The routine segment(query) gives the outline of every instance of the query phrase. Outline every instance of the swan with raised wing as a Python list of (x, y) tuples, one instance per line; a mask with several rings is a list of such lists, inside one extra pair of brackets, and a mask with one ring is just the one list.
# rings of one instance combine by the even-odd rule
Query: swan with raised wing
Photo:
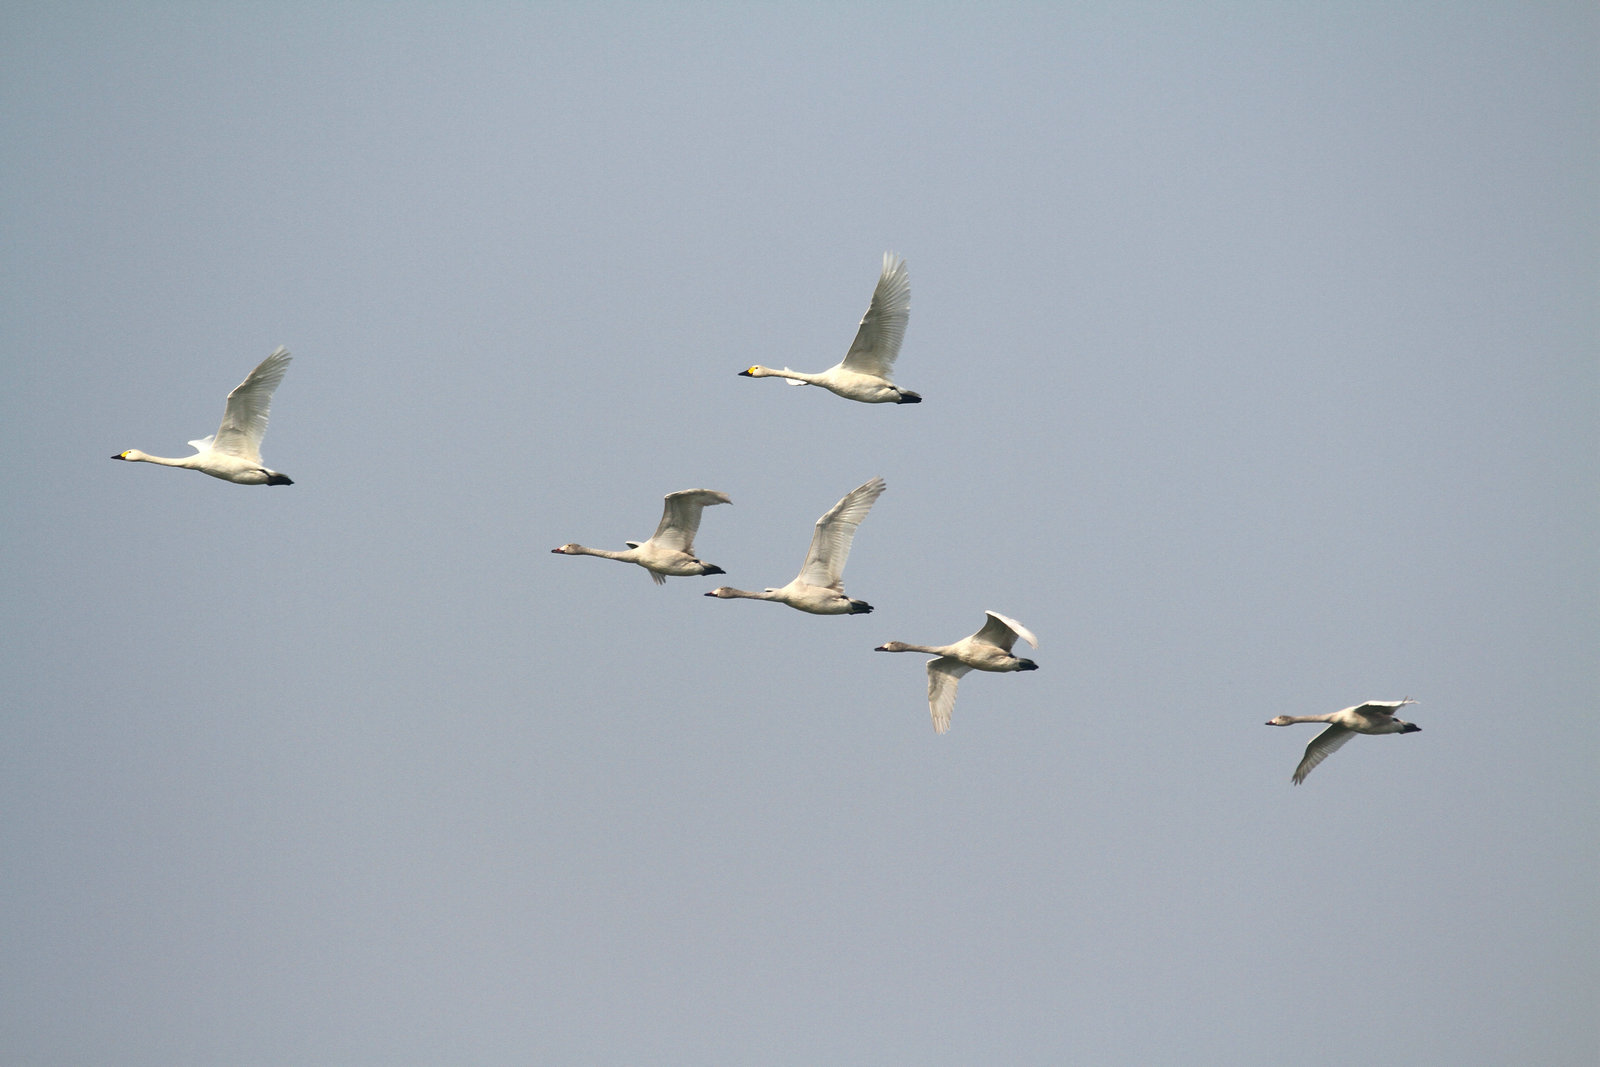
[(693, 541), (699, 527), (704, 506), (732, 503), (727, 493), (703, 489), (692, 489), (666, 494), (662, 518), (653, 536), (645, 542), (624, 542), (629, 547), (623, 551), (613, 551), (569, 543), (551, 550), (555, 554), (596, 556), (636, 564), (645, 569), (657, 585), (665, 584), (665, 576), (691, 576), (724, 574), (723, 568), (702, 561), (693, 555)]
[(916, 404), (922, 401), (920, 394), (897, 387), (889, 379), (903, 340), (909, 314), (909, 281), (904, 259), (891, 252), (885, 252), (881, 273), (867, 312), (861, 321), (855, 339), (843, 360), (825, 371), (812, 373), (754, 365), (740, 372), (742, 376), (783, 378), (791, 385), (817, 385), (848, 399), (866, 403)]
[(863, 614), (873, 611), (871, 604), (848, 597), (843, 591), (842, 574), (856, 530), (886, 486), (882, 478), (875, 477), (848, 494), (816, 522), (813, 537), (803, 566), (798, 576), (784, 587), (757, 592), (721, 587), (703, 595), (724, 599), (744, 598), (779, 602), (809, 613), (825, 615)]
[(187, 442), (196, 449), (196, 454), (180, 458), (158, 457), (132, 448), (110, 457), (119, 460), (142, 462), (196, 470), (216, 478), (240, 484), (291, 485), (291, 478), (263, 466), (259, 446), (267, 425), (271, 398), (284, 377), (291, 358), (286, 348), (279, 347), (252, 370), (245, 380), (228, 394), (222, 423), (216, 433), (203, 439)]

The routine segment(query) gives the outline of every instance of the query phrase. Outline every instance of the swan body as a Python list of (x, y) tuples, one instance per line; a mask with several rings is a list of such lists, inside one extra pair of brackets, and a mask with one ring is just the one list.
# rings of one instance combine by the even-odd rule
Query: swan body
[(197, 450), (194, 455), (178, 458), (153, 456), (136, 449), (126, 450), (110, 458), (198, 470), (213, 477), (239, 484), (293, 485), (291, 478), (263, 466), (259, 446), (267, 426), (271, 397), (286, 373), (291, 357), (287, 350), (280, 346), (252, 370), (245, 380), (228, 394), (222, 423), (216, 433), (203, 439), (187, 442)]
[(1020, 637), (1032, 647), (1037, 648), (1037, 638), (1019, 622), (997, 612), (986, 611), (987, 620), (978, 632), (953, 644), (941, 646), (925, 646), (893, 641), (877, 647), (875, 651), (927, 653), (938, 657), (927, 662), (929, 708), (936, 733), (948, 732), (959, 679), (974, 669), (993, 672), (1033, 671), (1039, 668), (1032, 660), (1018, 657), (1010, 653), (1016, 638)]
[(757, 592), (721, 587), (703, 595), (723, 599), (744, 598), (779, 602), (809, 613), (823, 615), (865, 614), (874, 610), (870, 604), (849, 597), (843, 592), (842, 574), (856, 530), (886, 486), (881, 477), (875, 477), (848, 494), (817, 520), (804, 564), (798, 576), (784, 587)]
[(646, 570), (657, 585), (665, 584), (665, 576), (699, 576), (725, 573), (722, 568), (699, 560), (693, 553), (693, 539), (699, 527), (704, 506), (732, 503), (727, 493), (703, 489), (692, 489), (666, 494), (663, 515), (653, 536), (645, 542), (625, 542), (629, 547), (623, 551), (611, 551), (569, 543), (551, 550), (558, 554), (595, 556), (637, 564)]
[(1396, 718), (1394, 714), (1400, 707), (1417, 702), (1407, 698), (1399, 701), (1370, 701), (1329, 714), (1313, 716), (1296, 716), (1280, 715), (1268, 721), (1266, 725), (1283, 726), (1302, 723), (1327, 723), (1329, 728), (1319, 734), (1308, 744), (1303, 757), (1292, 777), (1294, 785), (1300, 784), (1314, 768), (1356, 734), (1383, 734), (1419, 732), (1420, 726)]
[(739, 374), (743, 376), (785, 378), (790, 385), (817, 385), (847, 399), (865, 403), (921, 403), (920, 394), (897, 387), (889, 379), (903, 339), (909, 315), (909, 282), (904, 259), (886, 251), (881, 273), (867, 312), (861, 321), (856, 337), (847, 354), (839, 364), (819, 373), (798, 372), (784, 367), (781, 371), (755, 364)]

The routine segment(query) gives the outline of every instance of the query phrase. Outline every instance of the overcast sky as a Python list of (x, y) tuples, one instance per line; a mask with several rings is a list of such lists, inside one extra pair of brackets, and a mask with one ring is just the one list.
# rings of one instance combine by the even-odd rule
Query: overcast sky
[[(0, 721), (0, 1059), (13, 1064), (1592, 1064), (1600, 1046), (1600, 789), (1597, 353), (1600, 349), (1600, 13), (1588, 2), (1462, 4), (845, 5), (9, 4), (0, 19), (1, 294), (5, 705)], [(907, 256), (913, 303), (896, 379), (925, 403), (875, 406), (735, 374), (753, 362), (821, 371), (845, 352), (888, 249)], [(106, 457), (129, 447), (175, 457), (217, 427), (225, 393), (278, 344), (294, 352), (262, 451), (293, 487), (250, 487)], [(858, 533), (844, 583), (876, 613), (835, 618), (700, 595), (718, 582), (759, 590), (795, 576), (817, 516), (874, 474), (889, 485)], [(931, 729), (921, 656), (874, 653), (885, 640), (945, 644), (975, 631), (992, 608), (1038, 634), (1037, 673), (967, 676), (947, 736)], [(699, 486), (732, 496), (706, 513), (695, 548), (728, 575), (653, 583), (635, 566), (549, 553), (568, 540), (617, 549), (654, 531), (664, 493)], [(1356, 738), (1297, 788), (1288, 779), (1317, 726), (1264, 729), (1265, 720), (1408, 696), (1420, 734)]]

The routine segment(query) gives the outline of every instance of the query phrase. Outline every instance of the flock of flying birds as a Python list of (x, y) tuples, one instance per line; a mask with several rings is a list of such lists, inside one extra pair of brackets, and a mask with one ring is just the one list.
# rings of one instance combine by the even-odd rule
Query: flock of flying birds
[[(910, 288), (904, 258), (885, 252), (880, 278), (854, 341), (841, 363), (817, 374), (753, 365), (739, 374), (753, 378), (777, 377), (794, 386), (817, 385), (849, 400), (865, 403), (920, 404), (922, 397), (889, 381), (909, 318)], [(284, 378), (291, 356), (280, 346), (228, 394), (223, 420), (215, 435), (189, 442), (196, 454), (168, 459), (129, 448), (111, 458), (197, 470), (220, 479), (246, 485), (291, 485), (292, 479), (265, 466), (259, 454), (273, 393)], [(757, 592), (722, 586), (703, 595), (718, 598), (767, 600), (817, 615), (865, 614), (873, 607), (844, 593), (842, 575), (856, 530), (887, 485), (876, 476), (850, 492), (817, 520), (802, 569), (788, 585)], [(1037, 670), (1037, 663), (1011, 654), (1018, 637), (1037, 649), (1036, 636), (1018, 621), (991, 610), (977, 633), (949, 645), (929, 646), (890, 641), (875, 651), (924, 653), (936, 657), (927, 662), (928, 700), (935, 731), (948, 731), (959, 679), (974, 669), (999, 673)], [(726, 573), (694, 556), (693, 543), (705, 507), (732, 502), (726, 493), (703, 488), (668, 493), (661, 521), (652, 537), (618, 552), (570, 543), (551, 550), (557, 554), (597, 556), (640, 565), (659, 586), (667, 576), (700, 576)], [(1354, 734), (1413, 733), (1421, 728), (1396, 717), (1397, 710), (1415, 700), (1371, 701), (1322, 716), (1275, 716), (1266, 725), (1329, 724), (1308, 746), (1291, 780), (1296, 785)]]

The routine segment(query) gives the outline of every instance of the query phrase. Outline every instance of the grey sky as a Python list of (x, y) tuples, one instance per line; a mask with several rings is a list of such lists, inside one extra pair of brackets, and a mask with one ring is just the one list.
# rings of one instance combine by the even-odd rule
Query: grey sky
[[(1600, 18), (1591, 4), (884, 7), (12, 4), (0, 19), (4, 470), (6, 711), (0, 725), (0, 1059), (16, 1064), (855, 1063), (1589, 1064), (1597, 1052), (1597, 339)], [(734, 502), (707, 512), (695, 547), (743, 589), (789, 581), (818, 514), (874, 474), (889, 485), (855, 540), (845, 588), (879, 610), (838, 619), (700, 596), (721, 578), (650, 580), (636, 567), (548, 553), (566, 540), (615, 548), (651, 534), (667, 491), (708, 486)], [(913, 308), (895, 381), (927, 398), (919, 407), (868, 406), (735, 373), (754, 362), (820, 371), (843, 355), (889, 248), (908, 257)], [(224, 394), (279, 343), (295, 353), (262, 452), (295, 486), (255, 489), (105, 458), (130, 446), (171, 456), (216, 428)], [(874, 654), (885, 639), (941, 644), (975, 631), (992, 608), (1038, 633), (1037, 673), (967, 676), (948, 736), (931, 730), (920, 657)], [(1265, 719), (1411, 695), (1421, 734), (1353, 740), (1296, 789), (1288, 778), (1315, 728), (1263, 729)]]

